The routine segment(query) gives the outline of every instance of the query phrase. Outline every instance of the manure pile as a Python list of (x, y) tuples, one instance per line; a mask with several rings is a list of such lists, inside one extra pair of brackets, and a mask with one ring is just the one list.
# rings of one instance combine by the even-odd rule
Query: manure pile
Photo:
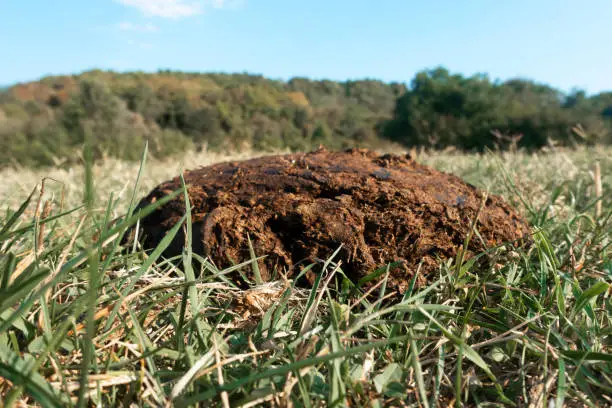
[[(328, 257), (342, 244), (342, 248), (334, 261), (342, 261), (342, 270), (354, 281), (391, 262), (402, 261), (400, 265), (391, 270), (388, 285), (402, 291), (422, 262), (418, 284), (426, 284), (428, 275), (437, 274), (439, 260), (455, 257), (482, 202), (482, 191), (456, 177), (417, 163), (408, 155), (379, 154), (365, 149), (352, 149), (336, 153), (321, 149), (315, 152), (262, 157), (244, 161), (215, 164), (184, 173), (192, 209), (194, 252), (210, 258), (220, 269), (250, 259), (248, 233), (257, 256), (266, 256), (259, 264), (263, 280), (270, 279), (275, 269), (284, 273), (290, 278), (297, 275), (304, 266)], [(481, 211), (477, 228), (480, 237), (474, 236), (469, 245), (466, 258), (489, 247), (509, 242), (519, 245), (528, 240), (529, 226), (501, 197), (489, 195)], [(182, 194), (142, 220), (139, 235), (145, 249), (153, 248), (185, 213), (185, 203)], [(159, 185), (140, 202), (139, 209), (181, 187), (180, 176)], [(180, 254), (185, 243), (182, 230), (163, 255), (168, 257)]]

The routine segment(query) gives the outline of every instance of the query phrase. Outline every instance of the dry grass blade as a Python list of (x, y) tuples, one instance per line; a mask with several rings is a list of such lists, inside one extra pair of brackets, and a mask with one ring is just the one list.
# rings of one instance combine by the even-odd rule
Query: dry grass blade
[(193, 379), (197, 376), (198, 373), (206, 367), (214, 363), (215, 359), (214, 350), (210, 350), (196, 361), (189, 369), (176, 383), (172, 389), (170, 397), (173, 400), (177, 399), (185, 390)]
[(595, 196), (597, 200), (598, 200), (596, 204), (596, 214), (595, 214), (597, 218), (601, 217), (603, 205), (602, 201), (602, 197), (603, 193), (602, 186), (601, 167), (599, 162), (596, 162), (594, 166), (594, 174)]
[[(93, 374), (88, 377), (89, 380), (88, 387), (91, 391), (89, 392), (95, 392), (98, 387), (102, 389), (131, 383), (137, 381), (139, 377), (135, 374), (130, 372), (108, 372), (104, 374)], [(52, 382), (51, 385), (59, 389), (64, 388), (71, 392), (73, 392), (79, 389), (79, 381), (66, 381), (65, 383), (59, 382)]]
[[(220, 363), (221, 357), (220, 359), (220, 354), (216, 339), (217, 338), (213, 337), (213, 346), (215, 361), (217, 368), (217, 378), (218, 384), (221, 388), (224, 384), (223, 371)], [(221, 395), (221, 400), (224, 408), (230, 408), (229, 397), (227, 391), (222, 391), (220, 395)]]

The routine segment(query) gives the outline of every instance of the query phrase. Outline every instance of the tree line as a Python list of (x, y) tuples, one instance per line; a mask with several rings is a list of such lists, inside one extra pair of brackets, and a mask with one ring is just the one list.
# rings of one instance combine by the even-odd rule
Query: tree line
[(322, 144), (333, 149), (356, 146), (379, 147), (392, 143), (408, 147), (419, 146), (441, 149), (451, 146), (460, 149), (481, 151), (486, 148), (514, 148), (537, 149), (550, 145), (612, 144), (612, 91), (589, 96), (579, 89), (567, 94), (552, 87), (526, 79), (493, 81), (486, 75), (462, 76), (442, 67), (418, 72), (409, 84), (364, 80), (341, 82), (295, 78), (285, 82), (248, 74), (208, 74), (162, 71), (152, 74), (139, 72), (122, 73), (94, 70), (79, 75), (46, 77), (38, 81), (14, 85), (0, 92), (0, 166), (15, 164), (32, 166), (69, 164), (80, 160), (82, 148), (87, 137), (92, 141), (95, 157), (111, 156), (129, 160), (138, 160), (146, 140), (153, 156), (162, 157), (192, 149), (238, 150), (246, 147), (258, 150), (280, 149), (307, 150)]

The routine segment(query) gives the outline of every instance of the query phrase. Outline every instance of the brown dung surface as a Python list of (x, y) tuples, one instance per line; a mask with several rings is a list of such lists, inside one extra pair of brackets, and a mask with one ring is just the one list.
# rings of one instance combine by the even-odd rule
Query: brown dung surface
[[(304, 265), (329, 257), (342, 243), (342, 248), (335, 261), (342, 260), (342, 269), (351, 279), (356, 280), (391, 262), (402, 261), (402, 265), (390, 271), (389, 285), (400, 290), (405, 288), (418, 266), (422, 262), (418, 283), (426, 283), (428, 274), (437, 272), (439, 260), (456, 256), (482, 201), (482, 192), (453, 175), (443, 173), (417, 163), (408, 156), (382, 155), (361, 148), (334, 153), (321, 149), (314, 152), (257, 158), (245, 161), (222, 163), (184, 173), (192, 208), (194, 252), (211, 259), (219, 268), (250, 259), (247, 233), (251, 239), (256, 255), (267, 257), (259, 262), (263, 280), (269, 280), (275, 269), (294, 277)], [(522, 242), (529, 232), (528, 224), (501, 198), (490, 194), (481, 212), (477, 228), (482, 240), (474, 236), (469, 245), (467, 257), (493, 246), (507, 242)], [(153, 248), (186, 212), (182, 194), (141, 221), (144, 248)], [(144, 206), (181, 187), (181, 179), (177, 177), (156, 187), (138, 206)], [(180, 254), (184, 245), (184, 235), (181, 231), (164, 255), (171, 256)]]

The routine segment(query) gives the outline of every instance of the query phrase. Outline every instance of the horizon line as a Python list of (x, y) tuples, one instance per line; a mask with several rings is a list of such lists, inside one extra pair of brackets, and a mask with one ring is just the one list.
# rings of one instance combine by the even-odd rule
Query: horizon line
[(329, 77), (320, 77), (301, 75), (282, 77), (275, 77), (259, 72), (245, 70), (241, 71), (223, 71), (207, 70), (197, 71), (174, 69), (166, 67), (148, 70), (144, 69), (130, 69), (124, 70), (109, 68), (92, 67), (70, 73), (46, 73), (32, 79), (18, 80), (7, 83), (0, 83), (0, 91), (4, 91), (19, 85), (39, 82), (45, 79), (59, 77), (73, 77), (97, 71), (116, 74), (143, 74), (148, 75), (163, 74), (165, 70), (169, 73), (200, 75), (243, 75), (263, 78), (269, 80), (282, 82), (287, 84), (293, 79), (303, 79), (314, 82), (322, 82), (326, 81), (340, 83), (371, 81), (383, 83), (387, 85), (400, 84), (409, 87), (412, 80), (418, 73), (434, 70), (440, 68), (446, 69), (450, 75), (460, 75), (465, 78), (469, 78), (483, 75), (488, 78), (493, 85), (499, 85), (514, 80), (521, 80), (549, 87), (566, 95), (579, 91), (585, 92), (588, 97), (592, 96), (611, 93), (612, 89), (595, 92), (589, 92), (577, 86), (573, 86), (567, 91), (548, 82), (542, 81), (526, 76), (517, 75), (503, 79), (499, 77), (494, 78), (487, 72), (477, 72), (470, 74), (452, 70), (444, 65), (438, 65), (431, 67), (425, 67), (416, 71), (409, 80), (387, 80), (373, 76), (354, 77), (342, 79)]

